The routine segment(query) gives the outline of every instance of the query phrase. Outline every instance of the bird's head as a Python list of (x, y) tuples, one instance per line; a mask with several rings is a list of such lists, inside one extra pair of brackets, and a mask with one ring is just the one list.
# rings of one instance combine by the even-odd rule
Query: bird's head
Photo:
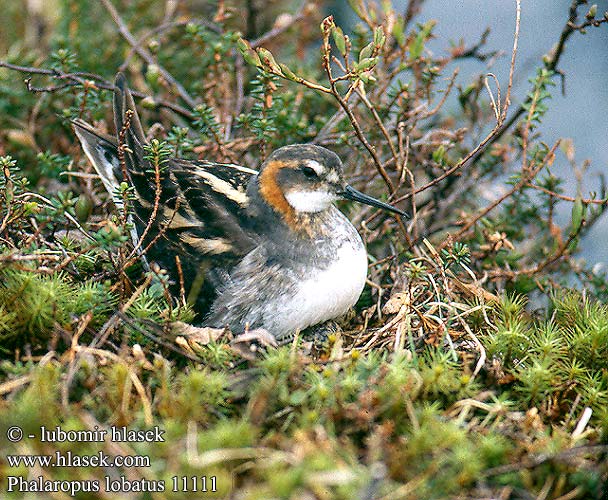
[(259, 185), (260, 193), (266, 202), (288, 219), (294, 215), (321, 212), (329, 208), (332, 203), (340, 199), (347, 199), (363, 203), (405, 216), (404, 212), (392, 206), (357, 191), (345, 182), (342, 163), (337, 155), (325, 148), (314, 145), (291, 145), (277, 149), (270, 155), (262, 166), (259, 176)]

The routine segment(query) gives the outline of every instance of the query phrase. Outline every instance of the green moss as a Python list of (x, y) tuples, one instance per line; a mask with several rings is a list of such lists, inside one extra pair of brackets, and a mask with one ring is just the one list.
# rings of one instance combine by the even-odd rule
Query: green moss
[(496, 331), (490, 331), (482, 337), (489, 354), (499, 361), (514, 378), (513, 386), (524, 404), (555, 406), (558, 398), (557, 406), (566, 405), (576, 400), (599, 411), (607, 402), (606, 360), (608, 355), (608, 307), (585, 298), (579, 293), (570, 291), (552, 296), (551, 308), (554, 312), (551, 319), (531, 321), (513, 304), (519, 301), (510, 299), (501, 304), (498, 314), (499, 320)]
[(65, 275), (47, 276), (31, 272), (6, 269), (0, 271), (0, 307), (13, 319), (6, 319), (7, 323), (0, 332), (1, 337), (7, 340), (15, 340), (15, 337), (22, 336), (29, 340), (43, 340), (51, 331), (55, 322), (62, 324), (68, 323), (73, 305), (74, 289), (65, 280)]

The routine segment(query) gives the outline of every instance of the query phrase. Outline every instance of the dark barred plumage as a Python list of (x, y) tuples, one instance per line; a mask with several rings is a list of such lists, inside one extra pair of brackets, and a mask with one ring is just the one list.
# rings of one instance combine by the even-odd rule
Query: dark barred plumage
[[(357, 200), (405, 215), (399, 210), (356, 191), (344, 183), (340, 159), (327, 149), (311, 145), (294, 145), (281, 148), (270, 155), (259, 172), (239, 165), (171, 159), (162, 167), (157, 214), (153, 217), (157, 193), (154, 168), (146, 158), (146, 138), (125, 78), (120, 73), (116, 79), (114, 97), (115, 137), (102, 134), (81, 119), (73, 122), (77, 136), (109, 193), (113, 194), (122, 180), (134, 187), (136, 198), (133, 203), (134, 245), (145, 235), (138, 248), (145, 248), (154, 241), (144, 256), (167, 270), (177, 289), (178, 277), (175, 256), (180, 256), (188, 297), (203, 324), (240, 330), (246, 326), (266, 328), (280, 340), (295, 331), (335, 317), (353, 305), (362, 290), (365, 279), (365, 253), (360, 237), (348, 221), (331, 202), (340, 197)], [(349, 276), (351, 266), (356, 261), (357, 270), (356, 279)], [(346, 280), (343, 289), (334, 281), (343, 275)], [(314, 291), (316, 286), (324, 286), (327, 290)], [(301, 319), (296, 318), (301, 308)]]

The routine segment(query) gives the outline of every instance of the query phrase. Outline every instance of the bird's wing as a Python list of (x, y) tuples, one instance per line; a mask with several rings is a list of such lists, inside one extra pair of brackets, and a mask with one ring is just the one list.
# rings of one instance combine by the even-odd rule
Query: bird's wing
[[(172, 174), (178, 184), (183, 198), (187, 203), (190, 218), (200, 221), (200, 234), (209, 240), (215, 242), (222, 247), (230, 244), (240, 257), (249, 252), (255, 245), (254, 237), (250, 229), (249, 216), (247, 210), (250, 201), (247, 192), (247, 186), (255, 171), (236, 165), (201, 162), (188, 162), (176, 160)], [(201, 242), (199, 246), (205, 247), (209, 244)]]
[(230, 270), (257, 245), (256, 235), (248, 223), (246, 186), (256, 171), (236, 165), (196, 162), (173, 159), (164, 164), (157, 180), (155, 170), (146, 158), (146, 139), (130, 93), (123, 76), (119, 75), (116, 80), (114, 107), (117, 139), (100, 133), (83, 120), (73, 120), (73, 126), (86, 154), (115, 202), (120, 206), (123, 201), (121, 197), (116, 195), (120, 182), (125, 181), (134, 188), (131, 214), (136, 230), (133, 244), (146, 251), (147, 260), (157, 262), (169, 272), (173, 282), (177, 285), (180, 281), (175, 256), (180, 258), (186, 290), (197, 305), (197, 311), (204, 315), (215, 295), (216, 288), (227, 279)]

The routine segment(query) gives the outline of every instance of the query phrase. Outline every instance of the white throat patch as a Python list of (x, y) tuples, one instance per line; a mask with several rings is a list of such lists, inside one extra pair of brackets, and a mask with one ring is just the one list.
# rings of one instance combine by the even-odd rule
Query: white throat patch
[(325, 191), (293, 191), (285, 194), (287, 202), (298, 212), (306, 212), (311, 213), (323, 211), (328, 208), (332, 203), (339, 198), (336, 194)]

